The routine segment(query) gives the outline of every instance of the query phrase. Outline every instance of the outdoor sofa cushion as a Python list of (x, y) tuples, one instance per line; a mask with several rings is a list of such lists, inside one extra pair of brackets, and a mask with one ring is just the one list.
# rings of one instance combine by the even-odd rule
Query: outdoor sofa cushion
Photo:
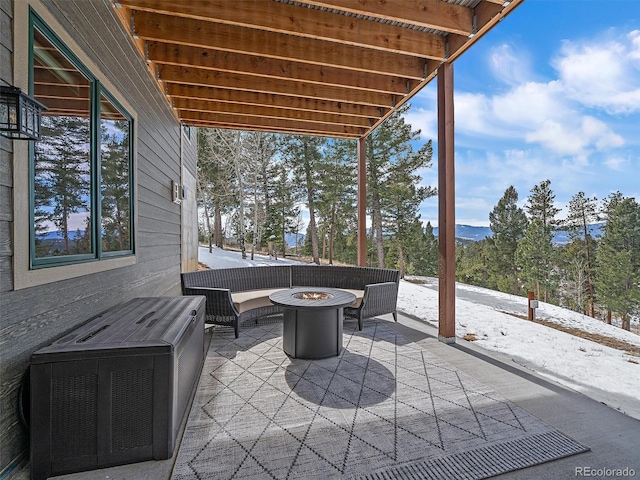
[[(249, 310), (262, 307), (267, 307), (272, 305), (272, 304), (268, 297), (273, 293), (282, 290), (282, 288), (275, 289), (263, 289), (238, 292), (232, 292), (231, 295), (233, 303), (237, 311), (241, 314)], [(356, 299), (353, 304), (350, 305), (351, 308), (358, 308), (361, 304), (364, 293), (364, 290), (342, 289), (355, 295)]]

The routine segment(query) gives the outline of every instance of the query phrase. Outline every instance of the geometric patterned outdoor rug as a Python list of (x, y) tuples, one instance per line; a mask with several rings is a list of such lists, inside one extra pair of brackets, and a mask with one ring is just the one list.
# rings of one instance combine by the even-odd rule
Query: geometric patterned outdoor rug
[(588, 449), (492, 391), (482, 384), (411, 342), (381, 321), (369, 319), (360, 333), (355, 322), (344, 321), (344, 350), (340, 356), (312, 361), (289, 358), (282, 350), (282, 323), (264, 323), (242, 331), (237, 340), (231, 331), (216, 331), (213, 336), (172, 476), (173, 480), (206, 479), (316, 479), (339, 478), (372, 479), (480, 479), (583, 452)]

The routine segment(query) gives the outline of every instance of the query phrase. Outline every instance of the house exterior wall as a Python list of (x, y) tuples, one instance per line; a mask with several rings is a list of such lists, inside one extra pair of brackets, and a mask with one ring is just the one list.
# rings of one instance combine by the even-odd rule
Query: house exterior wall
[(123, 257), (79, 264), (29, 270), (29, 199), (28, 142), (9, 140), (0, 136), (0, 466), (1, 477), (28, 455), (28, 432), (18, 419), (18, 391), (32, 353), (114, 305), (139, 296), (180, 295), (179, 275), (184, 265), (197, 265), (197, 244), (182, 247), (183, 239), (193, 242), (184, 232), (197, 228), (183, 212), (185, 207), (174, 203), (171, 196), (171, 182), (188, 183), (193, 187), (188, 189), (195, 202), (196, 135), (182, 144), (183, 129), (119, 22), (110, 0), (0, 0), (0, 83), (15, 85), (28, 90), (28, 14), (30, 6), (65, 44), (101, 81), (134, 118), (134, 254)]
[(197, 137), (195, 128), (183, 133), (183, 141), (182, 156), (183, 160), (182, 169), (182, 184), (184, 187), (185, 197), (182, 202), (182, 272), (196, 271), (198, 267), (198, 222), (197, 207), (196, 186)]

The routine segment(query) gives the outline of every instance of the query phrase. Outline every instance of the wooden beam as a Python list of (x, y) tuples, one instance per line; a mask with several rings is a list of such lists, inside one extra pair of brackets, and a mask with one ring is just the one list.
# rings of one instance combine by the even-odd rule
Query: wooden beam
[[(123, 0), (122, 3), (134, 9), (198, 20), (208, 21), (319, 40), (332, 42), (424, 57), (443, 57), (445, 46), (444, 37), (441, 35), (377, 21), (362, 17), (348, 16), (332, 12), (265, 0), (242, 1), (212, 0), (206, 2), (176, 2), (172, 0)], [(452, 33), (469, 35), (472, 31), (472, 22), (469, 16), (464, 29), (445, 30)]]
[(357, 15), (372, 16), (386, 20), (396, 22), (463, 35), (468, 35), (472, 32), (473, 12), (470, 8), (439, 0), (409, 0), (375, 1), (331, 0), (302, 0), (302, 3), (328, 8), (333, 8)]
[(369, 128), (373, 120), (363, 117), (339, 115), (330, 113), (314, 112), (277, 108), (269, 106), (257, 106), (209, 101), (187, 98), (177, 97), (172, 99), (174, 107), (181, 111), (193, 111), (214, 114), (220, 113), (230, 115), (253, 116), (264, 118), (285, 119), (290, 119), (305, 122), (324, 124), (330, 124), (345, 125), (363, 128)]
[(438, 216), (439, 238), (439, 258), (438, 267), (439, 285), (438, 289), (439, 305), (439, 320), (438, 337), (440, 341), (447, 343), (455, 343), (455, 192), (454, 157), (454, 117), (453, 64), (444, 63), (439, 67), (437, 76), (438, 132)]
[(367, 256), (367, 243), (366, 220), (366, 183), (367, 179), (366, 162), (366, 138), (364, 136), (357, 138), (358, 175), (357, 176), (357, 196), (358, 200), (357, 205), (357, 258), (358, 266), (366, 266)]
[(309, 132), (320, 132), (324, 135), (329, 136), (333, 134), (338, 134), (354, 138), (363, 134), (367, 130), (365, 128), (332, 124), (302, 122), (292, 119), (282, 119), (260, 118), (249, 116), (233, 115), (218, 113), (211, 113), (188, 111), (180, 111), (180, 116), (188, 125), (192, 122), (197, 123), (217, 123), (227, 125), (235, 125), (239, 128), (252, 128), (256, 126), (281, 130), (292, 129)]
[(267, 132), (316, 136), (335, 138), (357, 139), (359, 136), (352, 133), (338, 130), (316, 129), (308, 128), (307, 124), (298, 122), (278, 124), (274, 123), (260, 124), (256, 123), (228, 122), (221, 121), (217, 122), (209, 122), (204, 120), (190, 119), (184, 119), (183, 122), (187, 125), (206, 128), (218, 128), (238, 130), (263, 131)]
[(390, 107), (383, 108), (344, 102), (338, 102), (323, 100), (245, 91), (224, 89), (206, 86), (184, 85), (172, 83), (166, 83), (167, 93), (173, 98), (188, 98), (217, 101), (223, 103), (246, 105), (259, 107), (265, 105), (279, 108), (312, 112), (332, 113), (338, 115), (355, 116), (367, 118), (378, 118), (390, 110)]
[[(329, 42), (297, 37), (247, 28), (198, 20), (187, 21), (183, 18), (140, 11), (134, 11), (135, 34), (148, 41), (154, 40), (234, 52), (264, 57), (296, 61), (407, 78), (418, 79), (422, 78), (424, 69), (424, 59), (412, 56)], [(435, 56), (434, 59), (444, 59), (444, 52), (442, 56)]]
[(343, 69), (339, 68), (261, 57), (198, 47), (163, 43), (154, 41), (147, 44), (148, 58), (154, 62), (162, 64), (194, 67), (230, 73), (238, 73), (260, 77), (353, 88), (362, 90), (404, 95), (407, 89), (407, 81), (411, 87), (417, 85), (418, 80), (408, 80), (404, 78)]
[(242, 90), (297, 97), (305, 97), (340, 102), (356, 103), (379, 107), (390, 107), (393, 103), (393, 95), (324, 85), (304, 84), (297, 82), (263, 78), (259, 80), (249, 75), (233, 74), (189, 67), (182, 67), (170, 65), (163, 65), (158, 68), (160, 78), (165, 82), (178, 83), (192, 85), (210, 86), (234, 90)]

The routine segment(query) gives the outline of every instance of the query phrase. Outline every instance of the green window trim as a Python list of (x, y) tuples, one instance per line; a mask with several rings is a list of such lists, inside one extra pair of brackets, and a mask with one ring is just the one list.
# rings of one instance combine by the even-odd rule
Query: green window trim
[[(59, 53), (67, 64), (77, 71), (66, 75), (64, 68), (52, 69), (61, 79), (78, 72), (81, 78), (86, 79), (89, 87), (88, 100), (88, 159), (86, 163), (89, 170), (86, 183), (88, 187), (86, 221), (83, 237), (89, 236), (89, 241), (83, 244), (90, 251), (72, 254), (66, 251), (60, 255), (37, 256), (36, 243), (36, 147), (32, 141), (29, 146), (29, 212), (30, 230), (29, 234), (30, 258), (30, 269), (92, 262), (115, 257), (131, 256), (135, 253), (134, 202), (134, 175), (133, 168), (134, 134), (133, 118), (117, 99), (102, 85), (100, 81), (70, 50), (64, 43), (31, 8), (29, 14), (29, 94), (37, 97), (35, 90), (35, 40), (36, 32), (54, 47), (54, 56)], [(124, 194), (119, 197), (113, 196), (117, 204), (124, 197), (125, 204), (123, 208), (126, 230), (118, 229), (117, 246), (105, 248), (106, 228), (103, 224), (103, 213), (105, 197), (103, 193), (103, 165), (107, 160), (103, 160), (103, 149), (109, 141), (119, 137), (114, 133), (103, 142), (103, 123), (115, 125), (120, 120), (118, 131), (127, 153), (120, 155), (124, 161), (127, 172), (119, 176), (120, 183), (124, 183)], [(77, 251), (79, 242), (78, 229), (74, 238)], [(68, 243), (70, 229), (67, 224), (65, 239)], [(111, 109), (102, 109), (102, 102), (106, 102)], [(70, 88), (71, 84), (61, 82), (61, 86)], [(38, 67), (42, 68), (44, 62), (40, 61)], [(45, 155), (43, 163), (48, 164)], [(73, 98), (68, 102), (72, 103), (77, 98)], [(40, 222), (43, 217), (37, 217)], [(42, 238), (46, 238), (47, 231)]]

